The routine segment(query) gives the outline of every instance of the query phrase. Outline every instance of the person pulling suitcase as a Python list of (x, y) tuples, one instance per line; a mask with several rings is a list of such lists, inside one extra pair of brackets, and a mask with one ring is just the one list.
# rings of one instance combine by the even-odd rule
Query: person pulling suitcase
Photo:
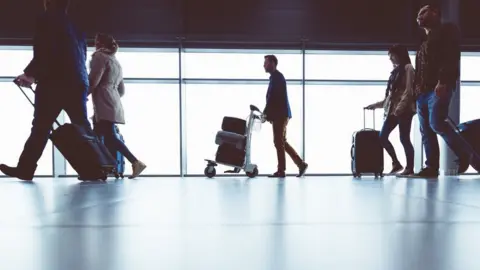
[(36, 82), (34, 117), (32, 124), (31, 133), (25, 144), (16, 167), (1, 164), (0, 169), (5, 175), (23, 180), (32, 180), (39, 160), (48, 141), (53, 124), (61, 111), (65, 110), (74, 124), (84, 127), (87, 133), (94, 134), (87, 116), (86, 101), (88, 86), (88, 74), (86, 68), (86, 57), (87, 43), (84, 35), (76, 29), (67, 14), (70, 0), (44, 0), (44, 11), (38, 18), (36, 22), (36, 31), (33, 44), (34, 57), (24, 70), (23, 74), (18, 76), (15, 81), (19, 86), (29, 87)]

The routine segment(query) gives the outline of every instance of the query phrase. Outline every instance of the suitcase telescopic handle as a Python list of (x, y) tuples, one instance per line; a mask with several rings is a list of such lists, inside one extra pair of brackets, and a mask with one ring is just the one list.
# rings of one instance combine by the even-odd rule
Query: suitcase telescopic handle
[[(363, 108), (363, 115), (364, 129), (366, 129), (366, 112), (367, 108)], [(375, 109), (372, 109), (373, 115), (373, 131), (375, 128)]]
[[(14, 80), (14, 82), (18, 87), (22, 93), (30, 103), (34, 108), (35, 106), (35, 105), (33, 101), (31, 100), (17, 81), (18, 80)], [(30, 87), (26, 87), (29, 88), (35, 95), (35, 90), (31, 87), (33, 86), (28, 86)], [(59, 120), (55, 120), (55, 122), (60, 128), (61, 124), (57, 121)]]

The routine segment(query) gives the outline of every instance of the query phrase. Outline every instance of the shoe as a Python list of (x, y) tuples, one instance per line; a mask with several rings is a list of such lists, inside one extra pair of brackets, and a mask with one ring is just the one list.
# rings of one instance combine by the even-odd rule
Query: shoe
[(306, 163), (302, 163), (304, 164), (300, 166), (299, 169), (299, 174), (295, 177), (303, 177), (308, 167), (308, 164)]
[(129, 179), (133, 179), (137, 177), (144, 171), (147, 166), (142, 162), (141, 161), (137, 161), (133, 164), (132, 165), (132, 174), (129, 178)]
[(4, 164), (0, 164), (0, 171), (6, 175), (10, 177), (18, 178), (18, 179), (22, 180), (29, 181), (33, 180), (34, 173), (36, 168), (36, 165), (33, 170), (27, 170), (21, 169), (17, 167), (11, 167)]
[(394, 174), (399, 172), (404, 169), (402, 165), (398, 162), (396, 163), (394, 162), (392, 166), (392, 170), (391, 170), (390, 174)]
[(270, 178), (285, 178), (286, 176), (284, 172), (276, 172), (268, 176)]
[(397, 177), (409, 177), (413, 175), (414, 173), (413, 169), (406, 168), (404, 171), (398, 174), (397, 173)]
[(439, 174), (439, 171), (434, 169), (428, 168), (430, 167), (424, 167), (419, 173), (411, 175), (408, 177), (415, 178), (438, 178)]

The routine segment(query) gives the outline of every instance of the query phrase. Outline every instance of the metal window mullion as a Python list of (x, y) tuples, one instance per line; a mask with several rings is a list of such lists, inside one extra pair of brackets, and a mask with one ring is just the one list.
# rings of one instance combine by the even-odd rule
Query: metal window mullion
[(305, 44), (306, 40), (302, 38), (302, 149), (301, 156), (304, 161), (306, 158), (306, 51)]
[(183, 67), (182, 63), (183, 49), (182, 37), (179, 37), (178, 57), (179, 65), (179, 73), (178, 77), (179, 91), (179, 120), (180, 126), (179, 124), (180, 145), (179, 143), (180, 151), (180, 177), (184, 177), (186, 173), (187, 165), (187, 159), (186, 138), (187, 134), (186, 133), (186, 118), (185, 120), (186, 115), (185, 110), (186, 112), (185, 101), (185, 90), (183, 86)]

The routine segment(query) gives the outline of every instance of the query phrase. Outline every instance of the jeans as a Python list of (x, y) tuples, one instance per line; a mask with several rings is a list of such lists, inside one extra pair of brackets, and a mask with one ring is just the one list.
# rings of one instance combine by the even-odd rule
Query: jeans
[(105, 146), (110, 150), (113, 157), (116, 157), (116, 151), (120, 152), (130, 163), (134, 164), (138, 160), (130, 151), (124, 143), (124, 142), (117, 138), (115, 128), (115, 123), (108, 121), (102, 120), (95, 124), (95, 131), (99, 136), (103, 137)]
[(303, 160), (301, 158), (293, 148), (287, 141), (286, 136), (286, 130), (289, 118), (285, 117), (285, 118), (276, 119), (272, 121), (274, 143), (276, 150), (277, 154), (278, 166), (277, 172), (285, 172), (286, 168), (286, 157), (285, 153), (289, 153), (288, 154), (299, 168), (304, 164)]
[(439, 170), (439, 164), (440, 154), (437, 136), (437, 134), (440, 135), (451, 149), (462, 149), (462, 143), (453, 128), (445, 121), (448, 116), (450, 101), (454, 91), (448, 91), (445, 96), (439, 97), (432, 91), (420, 95), (417, 99), (417, 109), (422, 137), (422, 142), (425, 148), (426, 160), (425, 164), (429, 169)]
[(61, 111), (64, 110), (70, 118), (72, 123), (83, 126), (93, 135), (94, 134), (87, 116), (86, 99), (87, 88), (83, 86), (70, 89), (60, 89), (64, 87), (61, 87), (43, 84), (38, 84), (36, 89), (35, 100), (34, 117), (32, 124), (31, 133), (25, 144), (18, 163), (18, 167), (27, 170), (35, 170), (37, 163), (41, 156), (48, 141), (53, 124)]
[(389, 140), (390, 133), (394, 130), (397, 125), (399, 126), (400, 140), (404, 148), (405, 153), (407, 162), (406, 169), (413, 169), (414, 165), (414, 148), (412, 143), (410, 139), (411, 126), (414, 113), (407, 113), (407, 114), (400, 116), (389, 115), (384, 121), (382, 129), (380, 133), (380, 138), (383, 146), (392, 159), (395, 164), (399, 162), (397, 157), (393, 146)]

